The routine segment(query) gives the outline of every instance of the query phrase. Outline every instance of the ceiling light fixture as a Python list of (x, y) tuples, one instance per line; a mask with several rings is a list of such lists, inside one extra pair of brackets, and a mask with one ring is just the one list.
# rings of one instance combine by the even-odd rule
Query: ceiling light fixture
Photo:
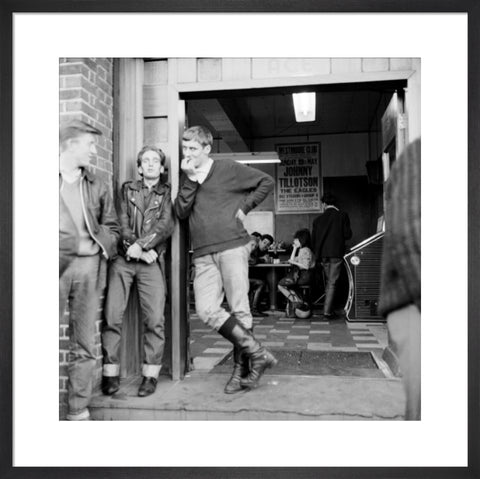
[(315, 121), (315, 111), (316, 97), (314, 92), (305, 92), (301, 93), (292, 93), (296, 122), (302, 122)]
[(258, 164), (277, 163), (281, 162), (278, 155), (277, 151), (271, 151), (269, 152), (253, 152), (231, 153), (222, 153), (210, 154), (211, 158), (215, 160), (232, 159), (240, 163), (245, 164)]

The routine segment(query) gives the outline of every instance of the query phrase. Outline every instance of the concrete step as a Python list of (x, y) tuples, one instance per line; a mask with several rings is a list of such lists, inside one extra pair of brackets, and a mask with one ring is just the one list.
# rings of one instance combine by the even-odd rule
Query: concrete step
[(139, 398), (137, 394), (140, 378), (123, 381), (119, 392), (110, 398), (99, 393), (93, 398), (90, 408), (93, 420), (361, 420), (403, 420), (405, 401), (401, 381), (397, 378), (365, 378), (340, 376), (309, 376), (265, 374), (258, 388), (251, 391), (228, 395), (222, 391), (230, 375), (207, 372), (194, 371), (181, 381), (173, 381), (166, 376), (161, 376), (155, 393), (147, 398)]

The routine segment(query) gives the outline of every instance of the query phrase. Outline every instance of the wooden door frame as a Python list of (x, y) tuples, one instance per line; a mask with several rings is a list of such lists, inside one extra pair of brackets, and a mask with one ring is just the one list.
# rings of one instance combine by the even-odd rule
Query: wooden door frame
[[(410, 86), (410, 77), (417, 77), (415, 70), (403, 71), (373, 72), (369, 74), (350, 74), (272, 79), (251, 79), (247, 81), (231, 81), (192, 83), (178, 83), (177, 78), (177, 58), (168, 58), (168, 138), (172, 192), (172, 197), (176, 198), (179, 189), (182, 133), (185, 122), (185, 103), (182, 96), (194, 93), (203, 93), (233, 90), (268, 89), (278, 87), (292, 87), (313, 84), (331, 84), (377, 82), (396, 80), (407, 80)], [(183, 379), (188, 366), (188, 343), (189, 339), (188, 328), (188, 247), (187, 243), (188, 229), (186, 223), (177, 221), (172, 235), (170, 265), (171, 270), (170, 287), (172, 328), (171, 329), (171, 375), (173, 380)], [(125, 176), (126, 155), (137, 152), (143, 141), (143, 103), (141, 97), (142, 86), (138, 69), (143, 60), (120, 59), (120, 65), (123, 61), (128, 67), (124, 73), (119, 73), (119, 82), (125, 84), (126, 91), (130, 91), (130, 99), (122, 97), (122, 102), (127, 101), (127, 106), (122, 108), (128, 112), (117, 116), (116, 120), (125, 126), (118, 131), (126, 131), (125, 137), (118, 137), (120, 144), (117, 168), (119, 172), (118, 178)], [(124, 123), (134, 118), (132, 130), (127, 131)], [(418, 77), (414, 86), (415, 98), (420, 88), (420, 82)], [(411, 105), (415, 110), (417, 105)]]
[[(171, 283), (170, 287), (171, 301), (171, 338), (172, 346), (171, 350), (172, 380), (183, 379), (188, 366), (189, 316), (188, 305), (188, 251), (187, 236), (188, 228), (185, 221), (177, 221), (171, 239), (171, 253), (170, 257), (171, 267)], [(170, 147), (170, 165), (172, 192), (172, 198), (176, 198), (180, 184), (181, 139), (185, 123), (185, 103), (180, 97), (179, 91), (176, 87), (177, 83), (177, 59), (168, 59), (168, 140)]]

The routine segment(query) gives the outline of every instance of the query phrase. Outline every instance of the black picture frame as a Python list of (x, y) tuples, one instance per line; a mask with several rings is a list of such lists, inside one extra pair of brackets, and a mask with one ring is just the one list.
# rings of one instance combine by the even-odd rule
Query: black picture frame
[[(479, 233), (480, 213), (480, 200), (479, 196), (480, 172), (477, 156), (480, 149), (480, 22), (480, 2), (476, 0), (376, 0), (296, 0), (226, 0), (222, 2), (215, 0), (168, 0), (160, 1), (138, 0), (75, 0), (3, 0), (0, 6), (1, 83), (0, 94), (0, 144), (2, 171), (0, 178), (1, 213), (0, 242), (0, 271), (2, 271), (0, 293), (0, 319), (1, 323), (0, 348), (0, 478), (126, 478), (130, 479), (157, 478), (295, 478), (299, 479), (308, 478), (471, 478), (480, 477), (479, 407), (480, 401), (479, 367), (480, 359), (477, 346), (480, 340), (478, 315), (480, 311), (480, 288), (478, 270), (480, 263)], [(385, 12), (389, 13), (424, 12), (468, 12), (468, 86), (468, 149), (469, 161), (468, 216), (469, 226), (468, 237), (469, 279), (468, 294), (469, 333), (468, 344), (468, 416), (469, 420), (468, 443), (468, 467), (462, 468), (357, 467), (283, 468), (270, 467), (254, 468), (184, 468), (170, 467), (148, 468), (63, 468), (18, 468), (12, 466), (12, 412), (13, 400), (12, 396), (13, 262), (13, 216), (12, 177), (13, 172), (12, 113), (13, 70), (12, 65), (12, 15), (16, 12), (257, 12)], [(452, 200), (445, 191), (446, 201)], [(450, 298), (450, 304), (454, 306), (454, 298)]]

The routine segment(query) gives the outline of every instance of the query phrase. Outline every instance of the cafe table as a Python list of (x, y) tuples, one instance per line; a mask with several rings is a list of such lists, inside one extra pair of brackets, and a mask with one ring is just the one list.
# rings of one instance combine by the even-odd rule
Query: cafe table
[(250, 266), (251, 269), (265, 270), (266, 274), (266, 279), (269, 286), (270, 292), (270, 310), (277, 310), (277, 288), (278, 282), (281, 278), (285, 276), (288, 268), (292, 266), (289, 262), (280, 262), (278, 263), (260, 263)]

